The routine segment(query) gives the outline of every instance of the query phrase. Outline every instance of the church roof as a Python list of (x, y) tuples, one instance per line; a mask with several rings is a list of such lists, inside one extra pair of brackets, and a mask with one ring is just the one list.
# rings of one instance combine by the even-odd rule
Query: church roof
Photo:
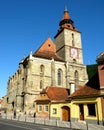
[(49, 37), (40, 47), (33, 55), (35, 57), (43, 58), (48, 59), (52, 59), (52, 58), (57, 61), (64, 61), (57, 55), (55, 46), (51, 39)]

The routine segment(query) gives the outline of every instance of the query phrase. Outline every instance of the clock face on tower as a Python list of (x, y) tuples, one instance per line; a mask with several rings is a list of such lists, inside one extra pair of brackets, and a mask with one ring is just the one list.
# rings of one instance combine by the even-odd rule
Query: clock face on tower
[(73, 47), (71, 47), (70, 50), (70, 55), (73, 59), (77, 59), (78, 57), (78, 49)]

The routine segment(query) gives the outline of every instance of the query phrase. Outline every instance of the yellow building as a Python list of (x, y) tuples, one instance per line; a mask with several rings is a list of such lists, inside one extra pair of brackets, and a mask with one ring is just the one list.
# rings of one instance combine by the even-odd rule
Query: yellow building
[[(67, 102), (64, 101), (67, 99), (70, 92), (69, 89), (64, 88), (60, 87), (48, 86), (50, 87), (45, 87), (47, 88), (43, 90), (37, 98), (35, 102), (36, 102), (36, 118), (55, 119), (56, 121), (56, 119), (60, 120), (60, 116), (62, 117), (62, 120), (68, 120), (66, 121), (70, 120), (69, 113), (66, 113), (66, 117), (62, 116), (65, 114), (60, 112), (62, 111), (60, 111), (60, 107), (63, 107), (63, 111), (66, 107)], [(65, 107), (62, 106), (66, 105), (65, 106)], [(61, 116), (60, 113), (62, 114)]]
[[(49, 107), (48, 114), (48, 118), (50, 119), (66, 121), (70, 121), (74, 122), (75, 121), (79, 121), (96, 124), (104, 125), (104, 90), (103, 85), (104, 81), (103, 76), (104, 78), (104, 69), (101, 68), (104, 68), (104, 58), (102, 58), (102, 54), (104, 57), (104, 53), (102, 53), (97, 57), (97, 61), (98, 65), (92, 65), (88, 66), (89, 70), (90, 70), (88, 73), (90, 72), (90, 77), (88, 82), (83, 86), (77, 86), (78, 89), (74, 92), (75, 93), (70, 94), (70, 90), (64, 89), (66, 88), (49, 87), (44, 91), (43, 95), (45, 94), (49, 102), (48, 103)], [(38, 107), (38, 105), (43, 104), (44, 107), (44, 100), (46, 100), (44, 97), (40, 96), (41, 98), (39, 99), (40, 103), (40, 104), (35, 105)], [(57, 97), (62, 97), (58, 99), (60, 100), (57, 100)], [(66, 94), (65, 92), (66, 90)]]
[[(68, 120), (64, 118), (63, 117), (63, 111), (65, 116), (66, 113), (67, 115), (66, 116), (67, 118), (69, 114), (70, 119), (69, 117), (70, 122), (71, 121), (85, 121), (88, 123), (90, 123), (104, 125), (104, 52), (98, 56), (96, 61), (99, 64), (93, 65), (88, 66), (88, 69), (87, 69), (89, 77), (89, 81), (82, 87), (83, 86), (76, 87), (80, 89), (77, 90), (67, 98), (67, 100), (61, 103), (51, 103), (51, 118), (55, 119), (66, 120)], [(57, 113), (55, 114), (52, 113), (53, 109), (56, 109), (57, 111)], [(63, 109), (64, 107), (64, 111)]]
[(71, 95), (69, 97), (67, 101), (71, 101), (71, 110), (72, 108), (71, 115), (71, 120), (74, 121), (87, 121), (88, 123), (101, 124), (102, 124), (103, 118), (102, 113), (102, 109), (101, 98), (100, 91), (95, 89), (88, 86), (85, 86), (81, 88)]

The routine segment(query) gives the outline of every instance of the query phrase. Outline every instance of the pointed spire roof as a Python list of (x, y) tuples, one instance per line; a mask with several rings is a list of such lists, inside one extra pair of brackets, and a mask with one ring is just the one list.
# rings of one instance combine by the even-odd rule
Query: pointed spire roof
[(64, 28), (69, 29), (74, 31), (78, 31), (79, 32), (74, 26), (74, 22), (71, 20), (67, 7), (65, 5), (64, 13), (62, 19), (59, 24), (60, 28), (59, 28), (58, 32), (55, 37), (57, 37), (57, 36)]
[(66, 6), (65, 5), (64, 14), (62, 20), (66, 19), (70, 19), (69, 13)]
[(74, 23), (71, 19), (68, 11), (66, 5), (65, 7), (63, 17), (59, 24), (60, 28), (60, 29), (65, 28), (72, 29), (70, 30), (75, 30)]

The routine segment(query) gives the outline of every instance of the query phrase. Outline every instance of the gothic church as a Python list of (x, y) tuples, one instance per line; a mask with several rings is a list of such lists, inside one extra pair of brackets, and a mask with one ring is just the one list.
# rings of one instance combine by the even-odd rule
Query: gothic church
[(40, 94), (40, 92), (48, 86), (54, 86), (67, 88), (70, 90), (70, 94), (71, 94), (76, 90), (78, 89), (78, 86), (82, 86), (88, 81), (87, 70), (86, 72), (86, 67), (83, 63), (83, 55), (82, 48), (81, 35), (80, 31), (75, 28), (74, 23), (71, 19), (68, 11), (65, 7), (64, 13), (62, 19), (59, 24), (59, 28), (54, 38), (55, 39), (54, 44), (51, 38), (47, 38), (45, 42), (41, 45), (39, 49), (35, 52), (34, 53), (30, 52), (29, 56), (26, 57), (22, 59), (23, 60), (19, 63), (19, 67), (18, 69), (13, 76), (10, 77), (8, 81), (7, 94), (7, 101), (8, 105), (7, 107), (9, 111), (16, 109), (17, 111), (21, 111), (25, 112), (34, 111), (35, 107), (35, 101), (36, 97)]

